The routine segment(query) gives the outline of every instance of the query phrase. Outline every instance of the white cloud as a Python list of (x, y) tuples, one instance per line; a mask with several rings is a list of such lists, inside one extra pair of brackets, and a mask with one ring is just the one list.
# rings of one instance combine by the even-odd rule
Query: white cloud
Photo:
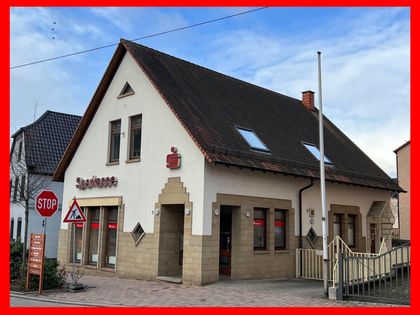
[[(50, 62), (37, 64), (29, 67), (18, 68), (10, 70), (11, 120), (10, 129), (11, 133), (33, 121), (35, 103), (38, 99), (37, 118), (46, 110), (52, 110), (79, 114), (83, 113), (89, 97), (93, 93), (92, 89), (86, 90), (81, 89), (85, 82), (84, 80), (92, 74), (88, 72), (79, 71), (87, 61), (89, 57), (85, 55), (77, 55), (69, 59), (61, 59)], [(12, 8), (10, 13), (11, 25), (10, 57), (12, 66), (18, 65), (75, 52), (85, 49), (90, 42), (89, 38), (100, 37), (101, 31), (97, 26), (88, 23), (82, 24), (66, 16), (65, 12), (60, 11), (54, 12), (50, 9), (42, 8)], [(54, 32), (50, 29), (54, 27)]]
[(317, 91), (317, 49), (322, 51), (324, 113), (388, 174), (395, 177), (395, 156), (393, 150), (409, 139), (409, 27), (407, 20), (394, 19), (400, 11), (391, 9), (363, 15), (358, 19), (343, 22), (348, 24), (348, 33), (338, 35), (318, 36), (324, 30), (314, 30), (298, 41), (250, 31), (234, 31), (223, 34), (214, 44), (213, 54), (207, 57), (206, 63), (210, 67), (257, 84), (300, 99), (302, 91), (310, 89)]
[(179, 27), (186, 26), (188, 23), (181, 14), (174, 12), (165, 12), (165, 8), (158, 9), (154, 8), (131, 8), (107, 7), (105, 8), (94, 8), (90, 11), (97, 17), (103, 19), (121, 31), (122, 31), (121, 36), (132, 36), (139, 37), (153, 33)]

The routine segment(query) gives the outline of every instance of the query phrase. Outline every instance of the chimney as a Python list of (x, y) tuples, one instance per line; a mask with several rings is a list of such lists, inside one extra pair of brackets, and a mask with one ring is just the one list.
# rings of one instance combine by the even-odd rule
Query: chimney
[(302, 92), (302, 102), (303, 104), (308, 110), (313, 111), (315, 110), (314, 100), (314, 96), (315, 92), (309, 90), (307, 91)]

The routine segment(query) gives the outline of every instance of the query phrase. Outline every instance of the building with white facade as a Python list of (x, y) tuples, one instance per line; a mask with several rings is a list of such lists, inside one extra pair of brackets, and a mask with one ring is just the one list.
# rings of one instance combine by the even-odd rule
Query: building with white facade
[[(52, 181), (52, 176), (81, 118), (78, 116), (50, 111), (47, 111), (33, 123), (21, 128), (12, 135), (13, 140), (10, 155), (10, 241), (19, 240), (23, 241), (25, 228), (25, 214), (26, 202), (28, 206), (28, 241), (31, 233), (47, 233), (46, 244), (46, 258), (57, 258), (58, 234), (61, 218), (61, 207), (63, 183)], [(41, 190), (53, 190), (59, 199), (59, 210), (45, 221), (35, 209), (34, 199)]]
[(398, 195), (398, 204), (399, 226), (399, 238), (403, 240), (410, 240), (411, 229), (410, 228), (410, 165), (411, 161), (410, 148), (410, 141), (408, 141), (402, 145), (393, 152), (396, 154), (397, 174), (399, 186), (405, 190), (405, 192)]
[[(66, 266), (72, 261), (71, 230), (76, 229), (76, 262), (85, 274), (105, 274), (151, 280), (177, 277), (185, 284), (201, 285), (218, 281), (221, 275), (233, 278), (295, 277), (295, 248), (318, 248), (322, 247), (321, 208), (319, 186), (318, 111), (314, 105), (314, 92), (304, 92), (302, 101), (227, 76), (123, 39), (111, 61), (54, 176), (54, 180), (64, 181), (63, 206), (69, 206), (75, 197), (87, 216), (87, 223), (73, 225), (61, 223), (58, 260)], [(355, 251), (377, 251), (382, 234), (387, 229), (377, 215), (390, 212), (387, 205), (391, 192), (402, 189), (392, 180), (329, 120), (325, 118), (326, 188), (329, 228), (329, 238), (339, 235)]]

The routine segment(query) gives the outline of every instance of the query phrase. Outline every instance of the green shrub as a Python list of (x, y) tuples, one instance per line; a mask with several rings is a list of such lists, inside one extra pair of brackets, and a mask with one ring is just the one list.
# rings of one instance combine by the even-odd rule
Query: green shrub
[[(44, 264), (43, 285), (43, 290), (55, 289), (60, 288), (64, 285), (66, 277), (66, 272), (63, 267), (58, 270), (59, 262), (54, 259), (47, 259)], [(30, 290), (37, 290), (39, 285), (39, 276), (35, 275), (31, 275)]]
[[(58, 260), (52, 259), (46, 259), (44, 264), (43, 285), (44, 290), (60, 288), (64, 285), (66, 277), (66, 273), (64, 268), (58, 268), (59, 264)], [(18, 283), (21, 278), (22, 266), (22, 259), (23, 243), (18, 241), (10, 243), (10, 282), (16, 282)], [(39, 283), (39, 276), (35, 275), (31, 275), (30, 290), (37, 290)], [(21, 289), (24, 289), (26, 284), (26, 269), (24, 272), (23, 282), (19, 285), (21, 285)], [(28, 257), (28, 251), (27, 254)]]
[(20, 279), (21, 273), (22, 263), (22, 259), (23, 243), (19, 241), (15, 241), (10, 243), (10, 280), (13, 281)]

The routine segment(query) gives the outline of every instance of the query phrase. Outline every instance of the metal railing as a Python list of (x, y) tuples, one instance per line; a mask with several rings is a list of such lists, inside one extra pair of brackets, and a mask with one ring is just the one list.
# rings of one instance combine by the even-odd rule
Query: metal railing
[[(322, 250), (308, 249), (297, 248), (296, 251), (296, 277), (308, 279), (323, 280), (323, 273), (322, 269), (323, 259)], [(332, 282), (334, 287), (337, 280), (338, 253), (343, 253), (348, 256), (365, 257), (372, 257), (379, 254), (356, 252), (352, 251), (338, 235), (329, 243), (327, 250), (329, 259), (328, 264), (328, 280)], [(383, 241), (381, 245), (381, 250), (383, 250), (386, 245)]]
[(405, 244), (383, 253), (370, 257), (348, 255), (345, 253), (339, 253), (338, 266), (337, 271), (339, 296), (362, 300), (374, 300), (380, 302), (403, 304), (409, 304), (410, 296), (410, 244)]

